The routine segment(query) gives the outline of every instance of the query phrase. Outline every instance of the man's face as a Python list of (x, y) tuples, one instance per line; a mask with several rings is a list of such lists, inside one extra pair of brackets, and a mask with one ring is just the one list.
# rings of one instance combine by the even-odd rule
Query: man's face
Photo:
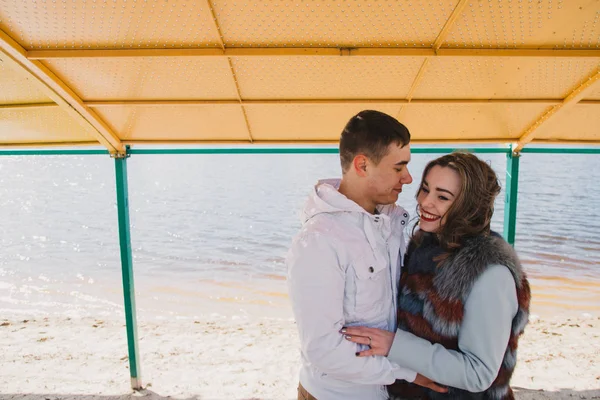
[(393, 143), (388, 146), (388, 152), (377, 165), (369, 161), (367, 169), (367, 195), (374, 204), (391, 204), (396, 202), (404, 184), (409, 184), (413, 181), (407, 166), (411, 158), (410, 149), (409, 145), (402, 146)]

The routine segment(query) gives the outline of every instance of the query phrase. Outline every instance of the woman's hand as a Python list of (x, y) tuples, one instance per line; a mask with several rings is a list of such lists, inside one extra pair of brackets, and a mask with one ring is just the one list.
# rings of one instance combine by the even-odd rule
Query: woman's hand
[[(370, 346), (370, 349), (355, 354), (362, 357), (377, 355), (384, 356), (388, 355), (392, 345), (395, 335), (393, 332), (375, 328), (361, 327), (349, 327), (341, 329), (341, 333), (345, 335), (345, 339), (352, 342)], [(440, 385), (418, 373), (413, 383), (440, 393), (445, 393), (449, 390), (445, 387)]]
[(389, 354), (395, 335), (394, 333), (389, 331), (375, 328), (361, 327), (345, 327), (340, 332), (345, 335), (345, 339), (352, 342), (370, 346), (370, 349), (357, 353), (357, 355), (362, 357), (375, 355), (386, 356)]
[[(361, 327), (345, 327), (340, 332), (345, 335), (345, 339), (352, 342), (370, 346), (370, 349), (355, 354), (362, 357), (377, 355), (384, 356), (388, 355), (392, 345), (395, 335), (393, 332), (375, 328)], [(439, 393), (446, 393), (448, 388), (438, 384), (424, 376), (418, 373), (413, 383), (420, 386), (428, 388)]]

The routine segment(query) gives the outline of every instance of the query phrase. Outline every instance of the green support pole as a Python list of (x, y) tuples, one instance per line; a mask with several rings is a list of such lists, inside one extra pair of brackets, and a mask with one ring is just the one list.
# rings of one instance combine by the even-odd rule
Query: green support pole
[(128, 190), (127, 169), (127, 156), (115, 158), (116, 184), (116, 188), (118, 212), (119, 232), (123, 290), (127, 332), (128, 350), (130, 370), (131, 382), (132, 389), (137, 390), (142, 389), (138, 343), (135, 298), (130, 231)]
[(517, 208), (519, 164), (520, 154), (511, 152), (507, 153), (507, 159), (505, 193), (506, 191), (504, 214), (504, 229), (503, 236), (507, 242), (514, 246), (516, 230)]

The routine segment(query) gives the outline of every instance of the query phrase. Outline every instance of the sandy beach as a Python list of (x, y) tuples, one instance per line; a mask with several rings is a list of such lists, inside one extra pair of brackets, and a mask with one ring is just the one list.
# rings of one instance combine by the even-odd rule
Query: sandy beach
[[(85, 400), (106, 400), (144, 397), (150, 399), (176, 398), (187, 399), (294, 399), (299, 360), (297, 335), (293, 319), (214, 317), (197, 320), (140, 321), (138, 330), (142, 367), (142, 380), (147, 389), (140, 393), (130, 393), (125, 327), (123, 321), (56, 317), (25, 319), (16, 316), (0, 320), (0, 399), (47, 400), (62, 399)], [(576, 317), (533, 318), (521, 342), (518, 367), (513, 382), (519, 399), (600, 399), (600, 317), (583, 314)]]

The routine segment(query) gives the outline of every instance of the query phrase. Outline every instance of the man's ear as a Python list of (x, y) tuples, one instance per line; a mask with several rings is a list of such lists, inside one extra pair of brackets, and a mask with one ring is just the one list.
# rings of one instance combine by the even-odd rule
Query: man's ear
[(352, 166), (355, 171), (357, 175), (363, 177), (367, 175), (368, 158), (364, 155), (363, 154), (359, 154), (354, 158)]

